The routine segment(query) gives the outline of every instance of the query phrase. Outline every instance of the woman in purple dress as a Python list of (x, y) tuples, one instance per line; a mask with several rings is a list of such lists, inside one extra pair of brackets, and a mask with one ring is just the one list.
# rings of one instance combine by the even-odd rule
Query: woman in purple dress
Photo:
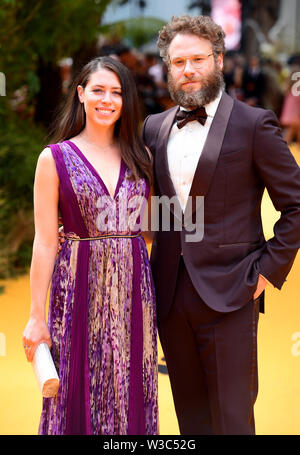
[[(130, 72), (119, 62), (107, 56), (93, 60), (85, 66), (75, 81), (66, 105), (59, 119), (56, 142), (45, 148), (38, 159), (34, 187), (35, 235), (31, 268), (31, 305), (30, 318), (23, 334), (23, 342), (28, 361), (32, 361), (36, 347), (43, 341), (48, 342), (60, 379), (59, 391), (54, 398), (44, 398), (38, 434), (98, 434), (107, 435), (145, 434), (152, 435), (158, 433), (157, 378), (157, 346), (155, 297), (147, 250), (140, 228), (144, 203), (148, 198), (152, 175), (151, 158), (138, 136), (138, 106), (136, 88)], [(64, 225), (65, 241), (57, 256), (58, 241), (57, 228), (59, 210)], [(45, 315), (47, 292), (51, 280), (48, 323)]]

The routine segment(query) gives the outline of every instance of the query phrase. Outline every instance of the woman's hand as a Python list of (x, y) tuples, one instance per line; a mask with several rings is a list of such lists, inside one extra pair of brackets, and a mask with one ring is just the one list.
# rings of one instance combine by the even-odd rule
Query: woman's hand
[(48, 344), (49, 348), (51, 348), (51, 340), (49, 331), (45, 320), (36, 318), (31, 316), (28, 322), (23, 333), (23, 345), (27, 359), (31, 363), (33, 360), (34, 354), (37, 347), (40, 343), (45, 342)]

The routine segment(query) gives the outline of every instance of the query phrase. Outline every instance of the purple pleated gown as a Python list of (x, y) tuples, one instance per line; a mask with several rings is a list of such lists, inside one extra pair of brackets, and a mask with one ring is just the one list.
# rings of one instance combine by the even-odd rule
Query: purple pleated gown
[[(149, 198), (149, 187), (143, 178), (137, 182), (129, 179), (131, 172), (122, 160), (118, 183), (112, 199), (100, 176), (74, 143), (67, 141), (50, 146), (59, 177), (59, 204), (65, 232), (67, 238), (56, 260), (50, 291), (48, 321), (52, 342), (52, 354), (60, 379), (60, 386), (57, 397), (44, 399), (38, 434), (94, 434), (99, 435), (158, 434), (157, 376), (157, 337), (155, 296), (146, 245), (138, 230), (132, 230), (132, 224), (124, 222), (124, 201), (136, 211), (135, 198)], [(108, 220), (104, 231), (103, 219)]]

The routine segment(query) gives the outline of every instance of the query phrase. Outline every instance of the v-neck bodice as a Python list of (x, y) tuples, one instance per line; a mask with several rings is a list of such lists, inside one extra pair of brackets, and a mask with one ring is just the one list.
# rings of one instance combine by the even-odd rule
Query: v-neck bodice
[[(60, 183), (60, 205), (61, 215), (66, 232), (73, 232), (81, 237), (88, 236), (95, 237), (109, 233), (114, 234), (132, 234), (132, 227), (126, 221), (132, 212), (138, 209), (129, 203), (132, 198), (141, 197), (147, 199), (149, 194), (149, 186), (143, 178), (136, 181), (130, 178), (132, 174), (122, 159), (121, 162), (119, 176), (113, 198), (110, 194), (101, 177), (79, 148), (70, 141), (65, 141), (59, 144), (60, 156), (56, 156), (56, 162)], [(127, 218), (123, 216), (127, 213)]]
[(73, 141), (69, 140), (66, 141), (84, 162), (103, 187), (104, 191), (110, 196), (114, 199), (115, 199), (118, 192), (120, 186), (124, 177), (125, 169), (125, 164), (122, 158), (121, 159), (119, 173), (117, 182), (114, 193), (112, 196), (108, 189), (108, 188), (103, 179), (99, 173), (92, 164), (86, 157), (80, 149)]

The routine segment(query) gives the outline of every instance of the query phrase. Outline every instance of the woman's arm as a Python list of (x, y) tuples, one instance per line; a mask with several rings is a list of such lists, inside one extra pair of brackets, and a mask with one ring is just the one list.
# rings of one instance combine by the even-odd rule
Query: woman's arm
[(34, 211), (35, 233), (30, 274), (31, 301), (30, 316), (29, 320), (23, 334), (23, 345), (30, 348), (25, 350), (28, 361), (32, 361), (36, 347), (43, 341), (47, 342), (50, 348), (51, 344), (50, 336), (46, 322), (46, 306), (47, 294), (54, 267), (58, 244), (58, 237), (57, 233), (58, 219), (59, 180), (57, 175), (55, 163), (49, 148), (45, 148), (40, 155), (37, 163), (34, 186)]

